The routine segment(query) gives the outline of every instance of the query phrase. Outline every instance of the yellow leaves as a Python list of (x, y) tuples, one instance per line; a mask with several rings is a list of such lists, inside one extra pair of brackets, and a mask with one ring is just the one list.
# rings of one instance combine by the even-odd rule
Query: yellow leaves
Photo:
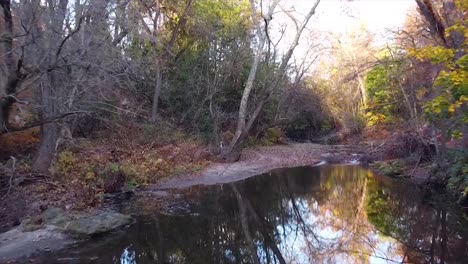
[(429, 46), (419, 49), (415, 49), (413, 48), (409, 50), (408, 55), (422, 61), (429, 60), (433, 63), (436, 64), (440, 63), (449, 62), (453, 59), (455, 55), (455, 51), (454, 49), (450, 49), (440, 46)]
[(462, 131), (458, 130), (454, 130), (453, 132), (452, 130), (451, 137), (454, 139), (461, 139), (463, 135)]
[(387, 117), (384, 115), (379, 113), (367, 112), (365, 115), (365, 117), (367, 121), (367, 126), (374, 126), (376, 125), (385, 123), (387, 121)]
[(447, 38), (450, 37), (451, 33), (454, 32), (462, 32), (464, 35), (467, 31), (467, 30), (465, 26), (460, 23), (457, 23), (452, 26), (446, 29), (445, 35)]
[(433, 121), (448, 118), (450, 113), (449, 112), (450, 103), (448, 98), (443, 95), (441, 95), (436, 97), (432, 100), (425, 103), (423, 107), (426, 115), (429, 119)]
[(450, 105), (448, 109), (449, 113), (454, 113), (456, 109), (454, 104), (453, 104), (451, 105)]
[(466, 0), (455, 0), (455, 4), (457, 8), (463, 11), (468, 11), (468, 1)]
[(70, 151), (64, 151), (60, 153), (59, 153), (57, 161), (55, 165), (59, 173), (64, 174), (69, 174), (75, 170), (79, 164), (74, 154)]
[(94, 172), (87, 172), (85, 176), (85, 179), (88, 180), (94, 180), (96, 178), (96, 174), (95, 176)]
[(340, 214), (340, 213), (337, 209), (336, 207), (334, 210), (333, 208), (332, 214), (335, 216), (339, 216)]
[(453, 74), (451, 75), (453, 83), (456, 85), (460, 85), (468, 82), (468, 73), (467, 71), (457, 70), (458, 71), (453, 71)]
[(467, 103), (468, 101), (468, 96), (466, 95), (462, 95), (459, 100), (461, 103)]
[(420, 100), (424, 98), (427, 94), (428, 93), (428, 89), (424, 87), (421, 88), (416, 91), (416, 96), (418, 100)]
[[(467, 102), (468, 66), (468, 57), (464, 48), (456, 50), (447, 48), (442, 46), (429, 46), (422, 48), (409, 50), (408, 55), (419, 60), (429, 60), (434, 64), (438, 64), (444, 68), (436, 78), (432, 88), (436, 91), (439, 91), (439, 95), (424, 104), (423, 108), (428, 119), (434, 122), (438, 122), (449, 119), (460, 119), (460, 115), (456, 114), (458, 109)], [(465, 43), (468, 38), (468, 28), (463, 24), (459, 22), (447, 29), (446, 35), (450, 37), (450, 33), (459, 32), (465, 36)], [(422, 99), (425, 94), (424, 91), (418, 90), (417, 97)], [(458, 3), (465, 5), (468, 1), (466, 0)], [(454, 56), (461, 54), (463, 56)]]
[(458, 100), (454, 103), (450, 105), (449, 105), (448, 109), (449, 113), (453, 114), (456, 110), (460, 108), (463, 104), (468, 102), (468, 97), (464, 95), (462, 95), (459, 100)]

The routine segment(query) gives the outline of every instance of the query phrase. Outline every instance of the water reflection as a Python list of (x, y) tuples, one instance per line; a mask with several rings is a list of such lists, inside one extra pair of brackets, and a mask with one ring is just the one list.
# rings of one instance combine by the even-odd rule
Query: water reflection
[(435, 209), (422, 203), (417, 189), (411, 185), (398, 183), (385, 178), (373, 175), (370, 171), (357, 166), (322, 166), (279, 170), (232, 184), (195, 189), (199, 203), (192, 210), (195, 214), (184, 216), (167, 216), (155, 214), (144, 214), (139, 221), (125, 233), (72, 250), (68, 250), (44, 257), (49, 263), (60, 262), (60, 258), (77, 259), (77, 263), (255, 263), (466, 263), (468, 252), (468, 234), (461, 228), (467, 224), (445, 209)]

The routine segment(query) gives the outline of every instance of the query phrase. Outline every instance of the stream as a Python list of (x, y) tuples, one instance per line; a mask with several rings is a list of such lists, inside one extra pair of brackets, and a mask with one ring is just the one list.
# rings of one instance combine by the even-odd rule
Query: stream
[(187, 208), (174, 215), (167, 215), (137, 208), (132, 211), (137, 220), (129, 229), (91, 240), (57, 252), (44, 253), (31, 259), (32, 263), (119, 263), (123, 264), (170, 263), (368, 263), (468, 263), (468, 223), (462, 216), (445, 206), (440, 207), (424, 203), (416, 185), (373, 174), (365, 168), (355, 165), (320, 166), (280, 169), (233, 183), (209, 186), (196, 186), (185, 191), (192, 201)]

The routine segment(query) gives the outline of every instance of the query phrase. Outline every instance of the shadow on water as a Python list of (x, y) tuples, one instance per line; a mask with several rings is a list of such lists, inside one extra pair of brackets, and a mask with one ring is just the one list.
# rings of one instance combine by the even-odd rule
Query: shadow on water
[(468, 263), (468, 234), (466, 221), (444, 208), (435, 208), (423, 203), (416, 186), (378, 176), (359, 166), (320, 166), (277, 170), (235, 183), (208, 187), (198, 187), (197, 195), (198, 204), (192, 207), (190, 215), (170, 216), (153, 213), (140, 213), (137, 223), (124, 232), (59, 252), (38, 256), (35, 261), (47, 263), (120, 263), (124, 264), (165, 263), (462, 263)]

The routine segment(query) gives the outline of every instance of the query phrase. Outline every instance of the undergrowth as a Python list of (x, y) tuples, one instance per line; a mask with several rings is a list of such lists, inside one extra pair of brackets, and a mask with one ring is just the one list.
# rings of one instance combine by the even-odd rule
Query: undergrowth
[(202, 143), (170, 125), (162, 123), (158, 126), (131, 124), (128, 129), (120, 128), (96, 139), (83, 139), (67, 146), (58, 155), (52, 167), (52, 172), (58, 179), (76, 192), (76, 196), (81, 197), (84, 204), (99, 202), (105, 193), (112, 193), (126, 191), (156, 183), (163, 178), (198, 172), (208, 165), (210, 157)]
[(445, 162), (444, 165), (439, 168), (439, 173), (446, 174), (448, 178), (448, 183), (447, 185), (448, 189), (458, 195), (459, 200), (465, 200), (468, 195), (468, 150), (464, 149), (449, 149), (447, 153), (444, 158)]

